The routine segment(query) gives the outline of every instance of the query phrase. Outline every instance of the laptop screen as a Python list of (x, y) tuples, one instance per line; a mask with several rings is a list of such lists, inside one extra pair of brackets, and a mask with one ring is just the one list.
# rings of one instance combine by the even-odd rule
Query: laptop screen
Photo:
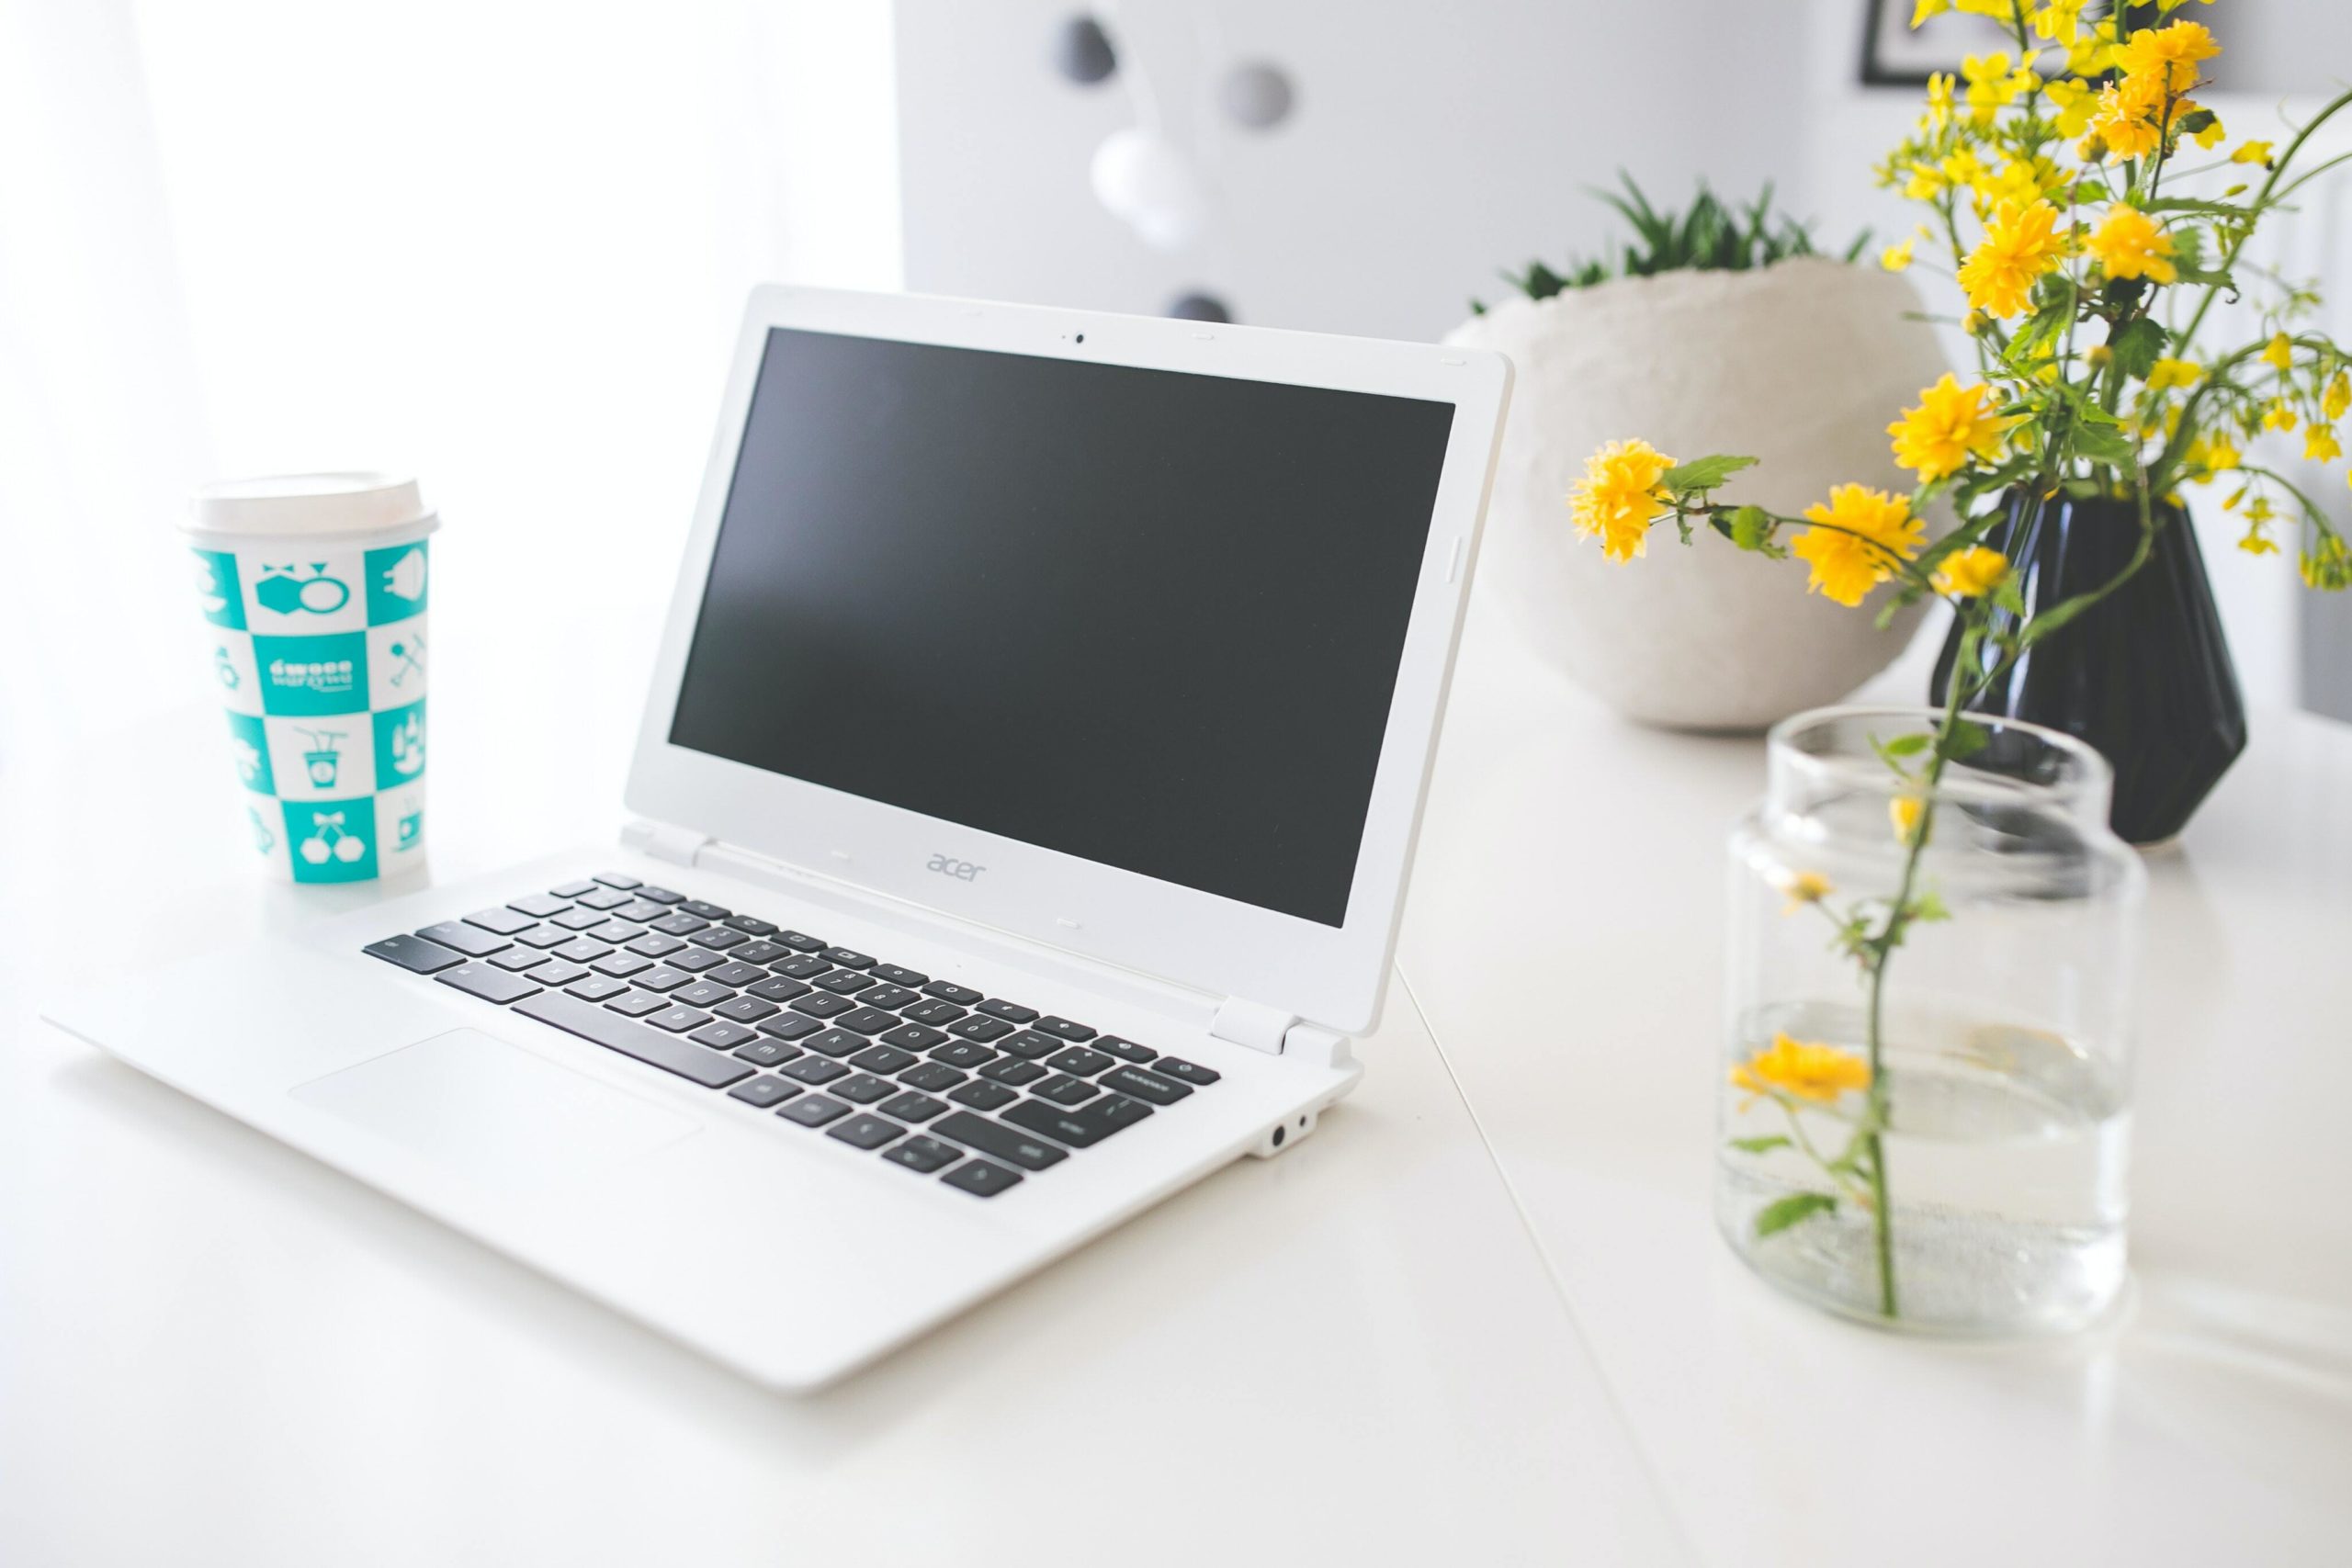
[(770, 331), (674, 711), (673, 744), (1335, 928), (1343, 922), (1453, 412), (1446, 402), (776, 328)]

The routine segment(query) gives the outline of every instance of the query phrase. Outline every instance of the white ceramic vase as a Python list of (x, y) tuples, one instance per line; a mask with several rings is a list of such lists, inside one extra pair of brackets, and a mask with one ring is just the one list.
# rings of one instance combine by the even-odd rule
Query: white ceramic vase
[(1675, 728), (1747, 731), (1846, 695), (1894, 660), (1915, 634), (1925, 606), (1908, 608), (1882, 631), (1874, 624), (1886, 587), (1854, 609), (1807, 593), (1804, 566), (1738, 551), (1722, 537), (1702, 536), (1684, 548), (1669, 526), (1654, 532), (1645, 558), (1620, 566), (1574, 532), (1565, 498), (1589, 455), (1609, 440), (1640, 436), (1681, 460), (1718, 452), (1758, 457), (1721, 495), (1797, 513), (1843, 481), (1907, 491), (1913, 479), (1893, 463), (1886, 426), (1948, 367), (1942, 350), (1908, 280), (1871, 267), (1806, 256), (1750, 272), (1685, 271), (1566, 291), (1543, 302), (1515, 297), (1460, 326), (1448, 341), (1504, 351), (1518, 371), (1478, 570), (1484, 596), (1501, 600), (1544, 654), (1611, 707), (1641, 722)]

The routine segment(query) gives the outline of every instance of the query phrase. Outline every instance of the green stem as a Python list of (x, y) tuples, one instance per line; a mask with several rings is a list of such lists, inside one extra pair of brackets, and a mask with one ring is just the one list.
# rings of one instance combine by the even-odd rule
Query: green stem
[[(2214, 271), (2226, 276), (2253, 232), (2259, 216), (2272, 198), (2279, 179), (2310, 136), (2335, 114), (2352, 103), (2352, 90), (2347, 90), (2327, 104), (2315, 118), (2300, 129), (2284, 153), (2275, 160), (2254, 202), (2246, 209), (2245, 220)], [(2186, 358), (2188, 348), (2224, 286), (2218, 281), (2208, 286), (2189, 321), (2176, 340), (2174, 355)]]

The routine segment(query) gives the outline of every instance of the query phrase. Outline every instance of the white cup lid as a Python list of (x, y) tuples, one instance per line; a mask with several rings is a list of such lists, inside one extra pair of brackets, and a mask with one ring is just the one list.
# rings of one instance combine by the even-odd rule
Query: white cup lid
[(359, 534), (432, 519), (414, 479), (376, 471), (345, 471), (266, 476), (219, 480), (198, 486), (192, 496), (187, 528), (191, 533), (250, 536)]

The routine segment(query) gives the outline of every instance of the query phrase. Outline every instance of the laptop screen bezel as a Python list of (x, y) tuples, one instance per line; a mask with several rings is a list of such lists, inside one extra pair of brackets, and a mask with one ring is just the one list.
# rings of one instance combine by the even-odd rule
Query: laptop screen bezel
[[(1499, 354), (1072, 310), (771, 286), (753, 291), (738, 340), (718, 424), (655, 665), (625, 800), (636, 815), (704, 833), (759, 857), (1223, 998), (1238, 997), (1352, 1033), (1376, 1021), (1495, 454), (1511, 373)], [(1338, 928), (997, 835), (670, 743), (668, 736), (769, 332), (775, 327), (1430, 400), (1455, 408), (1343, 922)]]

